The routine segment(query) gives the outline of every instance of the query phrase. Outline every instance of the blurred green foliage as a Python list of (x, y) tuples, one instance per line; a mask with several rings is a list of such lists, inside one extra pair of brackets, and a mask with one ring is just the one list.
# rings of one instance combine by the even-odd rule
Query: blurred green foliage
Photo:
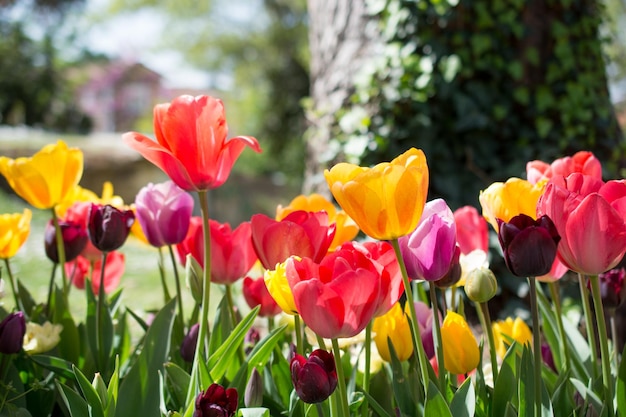
[(537, 159), (548, 161), (584, 149), (593, 151), (603, 163), (606, 177), (616, 177), (626, 165), (623, 155), (625, 146), (608, 93), (605, 64), (598, 30), (603, 16), (600, 2), (590, 0), (575, 0), (528, 3), (521, 0), (504, 0), (416, 1), (382, 0), (372, 3), (372, 12), (380, 16), (385, 44), (384, 53), (358, 80), (352, 104), (341, 117), (338, 138), (346, 152), (355, 152), (365, 164), (391, 159), (410, 147), (421, 147), (427, 155), (431, 174), (431, 198), (442, 197), (454, 208), (466, 204), (478, 205), (479, 191), (495, 181), (502, 181), (514, 176), (524, 177), (526, 161)]

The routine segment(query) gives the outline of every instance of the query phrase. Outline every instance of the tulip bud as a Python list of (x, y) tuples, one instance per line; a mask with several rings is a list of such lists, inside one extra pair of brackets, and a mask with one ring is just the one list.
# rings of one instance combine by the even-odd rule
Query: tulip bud
[(238, 394), (235, 388), (231, 388), (225, 389), (224, 387), (218, 384), (214, 383), (207, 388), (206, 391), (202, 392), (196, 397), (195, 406), (193, 417), (212, 417), (216, 416), (225, 417), (231, 417), (235, 415), (238, 405)]
[(249, 408), (256, 407), (260, 407), (263, 402), (263, 381), (261, 376), (257, 369), (253, 368), (252, 372), (245, 390), (244, 397), (244, 402), (245, 406)]
[(259, 332), (255, 327), (251, 327), (249, 331), (246, 334), (244, 340), (244, 351), (246, 355), (250, 353), (254, 347), (259, 342), (261, 337)]
[(191, 254), (188, 254), (186, 257), (185, 267), (186, 273), (186, 283), (188, 288), (189, 288), (193, 298), (197, 303), (201, 303), (203, 290), (202, 279), (203, 273), (202, 268), (199, 263), (195, 260)]
[(98, 371), (94, 376), (92, 384), (102, 404), (102, 409), (106, 409), (108, 402), (108, 392), (106, 384), (100, 373)]
[[(85, 228), (78, 224), (73, 222), (59, 221), (65, 254), (65, 261), (69, 262), (75, 259), (83, 250), (87, 244), (88, 240), (87, 232)], [(56, 264), (59, 260), (57, 248), (56, 230), (51, 219), (47, 224), (44, 233), (44, 241), (45, 253), (50, 260)]]
[(103, 205), (91, 204), (89, 211), (88, 222), (88, 235), (91, 242), (96, 248), (104, 252), (109, 252), (120, 248), (127, 238), (135, 218), (134, 213), (130, 210), (120, 210), (110, 205)]
[(0, 324), (0, 353), (9, 354), (17, 353), (21, 350), (24, 336), (26, 329), (26, 325), (23, 312), (19, 311), (18, 312), (9, 314)]
[(327, 399), (334, 391), (337, 385), (337, 376), (333, 354), (321, 349), (317, 349), (312, 352), (307, 359), (296, 353), (291, 361), (290, 366), (292, 381), (297, 394), (302, 401), (306, 403), (318, 403)]
[(199, 324), (197, 323), (192, 325), (189, 331), (182, 341), (180, 349), (180, 354), (183, 360), (187, 362), (193, 362), (196, 347), (197, 343), (199, 328)]
[(543, 361), (549, 368), (555, 372), (556, 372), (556, 367), (550, 346), (546, 343), (542, 343), (541, 346), (541, 354)]
[(472, 270), (467, 274), (464, 288), (469, 299), (475, 302), (480, 303), (486, 302), (495, 296), (498, 288), (496, 277), (490, 269), (482, 267)]

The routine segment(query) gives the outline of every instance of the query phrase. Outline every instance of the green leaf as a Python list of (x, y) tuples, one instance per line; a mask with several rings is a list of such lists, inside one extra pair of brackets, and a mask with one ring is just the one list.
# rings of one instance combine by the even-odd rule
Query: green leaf
[(75, 377), (73, 370), (73, 364), (70, 362), (53, 356), (41, 355), (33, 355), (29, 357), (34, 361), (34, 362), (43, 367), (51, 371), (64, 378), (70, 379), (74, 379)]
[[(580, 381), (574, 378), (571, 378), (570, 381), (582, 397), (586, 402), (590, 403), (596, 412), (600, 413), (604, 406), (604, 401), (598, 397), (598, 395), (592, 391), (592, 389), (584, 384)], [(589, 380), (589, 385), (591, 385), (592, 380)]]
[(167, 389), (172, 398), (175, 408), (183, 408), (186, 397), (190, 380), (190, 375), (183, 369), (174, 363), (169, 362), (164, 365), (165, 375), (165, 380)]
[(450, 411), (454, 417), (470, 417), (474, 416), (476, 403), (476, 398), (473, 384), (471, 378), (467, 378), (455, 393), (450, 405)]
[(61, 398), (69, 411), (71, 417), (91, 417), (88, 409), (88, 405), (86, 401), (77, 393), (73, 390), (65, 385), (60, 383), (55, 379), (55, 384)]
[(626, 413), (626, 350), (626, 345), (624, 349), (621, 356), (622, 359), (620, 365), (617, 377), (617, 386), (616, 390), (617, 406), (617, 410), (621, 410), (621, 413)]
[(429, 381), (428, 394), (425, 405), (424, 414), (426, 416), (453, 417), (453, 416), (443, 396), (438, 389), (434, 382)]
[(375, 413), (380, 417), (392, 417), (376, 400), (374, 397), (367, 392), (363, 391), (362, 394), (364, 395), (368, 402), (369, 406), (371, 406)]
[(518, 412), (520, 417), (533, 417), (535, 414), (535, 400), (533, 356), (529, 346), (525, 344), (522, 354), (518, 378), (518, 395), (519, 393)]
[(108, 385), (107, 392), (107, 397), (108, 401), (105, 410), (106, 417), (114, 417), (115, 415), (117, 402), (118, 398), (119, 384), (119, 357), (116, 357), (115, 364), (115, 368)]
[(52, 322), (60, 324), (63, 326), (60, 336), (60, 340), (58, 345), (58, 349), (61, 358), (73, 363), (77, 363), (80, 355), (80, 336), (72, 315), (60, 289), (55, 285), (53, 293), (53, 301)]
[(74, 366), (73, 369), (75, 378), (86, 401), (89, 406), (90, 412), (91, 417), (104, 417), (103, 405), (101, 399), (96, 390), (91, 383), (85, 376), (78, 368)]
[(517, 387), (516, 378), (511, 367), (508, 362), (504, 361), (501, 366), (495, 383), (492, 401), (491, 416), (496, 417), (505, 415), (506, 407), (510, 405), (511, 401), (517, 397)]
[(37, 305), (31, 294), (25, 286), (23, 286), (20, 279), (17, 279), (17, 284), (19, 297), (21, 302), (24, 309), (24, 313), (28, 316), (32, 315), (33, 311)]
[(151, 416), (159, 415), (160, 384), (159, 379), (159, 371), (162, 371), (168, 356), (172, 325), (175, 317), (176, 300), (172, 299), (157, 314), (147, 332), (141, 352), (123, 380), (120, 386), (117, 406), (115, 415), (119, 417), (144, 415)]
[[(403, 414), (413, 416), (417, 415), (416, 405), (418, 404), (418, 392), (422, 392), (422, 387), (413, 387), (405, 369), (409, 366), (406, 362), (401, 362), (398, 358), (392, 343), (388, 340), (389, 349), (391, 361), (390, 366), (391, 366), (393, 391), (397, 406)], [(415, 355), (414, 355), (408, 360), (411, 361), (416, 362)]]
[(270, 417), (269, 409), (260, 407), (255, 407), (257, 408), (246, 408), (240, 409), (237, 415), (241, 417)]

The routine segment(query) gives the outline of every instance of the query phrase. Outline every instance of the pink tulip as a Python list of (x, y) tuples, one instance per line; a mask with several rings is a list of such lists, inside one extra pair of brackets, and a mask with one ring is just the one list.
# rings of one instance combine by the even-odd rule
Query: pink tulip
[(526, 167), (527, 175), (527, 179), (531, 184), (535, 184), (543, 180), (548, 180), (555, 176), (562, 176), (566, 177), (570, 174), (576, 172), (591, 176), (599, 180), (602, 180), (602, 169), (600, 161), (590, 152), (586, 151), (579, 151), (571, 157), (565, 157), (557, 159), (550, 164), (542, 161), (536, 160), (528, 162)]
[(618, 264), (626, 251), (626, 184), (623, 180), (619, 181), (613, 180), (605, 183), (596, 178), (578, 173), (573, 173), (566, 178), (562, 176), (553, 177), (547, 185), (544, 193), (537, 205), (537, 216), (546, 214), (552, 219), (561, 238), (558, 247), (558, 256), (562, 263), (573, 271), (587, 275), (594, 275), (607, 271)]
[(488, 252), (489, 235), (487, 222), (483, 216), (478, 211), (475, 207), (467, 205), (459, 208), (453, 212), (456, 226), (457, 240), (462, 254), (466, 255), (477, 249)]

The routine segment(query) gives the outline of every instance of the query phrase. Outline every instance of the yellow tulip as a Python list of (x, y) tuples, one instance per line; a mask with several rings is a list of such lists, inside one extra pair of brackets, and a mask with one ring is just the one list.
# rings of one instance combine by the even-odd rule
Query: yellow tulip
[(361, 167), (347, 163), (339, 163), (329, 170), (325, 170), (324, 175), (333, 195), (340, 206), (357, 224), (363, 232), (374, 239), (383, 240), (392, 240), (411, 233), (416, 227), (421, 217), (427, 196), (429, 179), (428, 167), (423, 151), (412, 148), (390, 162), (381, 163), (371, 168)]
[(480, 192), (479, 199), (482, 209), (482, 213), (485, 218), (492, 226), (497, 233), (499, 229), (496, 220), (498, 218), (508, 223), (515, 216), (521, 214), (525, 214), (536, 220), (536, 209), (537, 203), (544, 190), (546, 182), (542, 182), (534, 184), (519, 178), (511, 178), (504, 183), (500, 182), (496, 182), (492, 184), (486, 189)]
[(444, 363), (446, 370), (454, 374), (465, 374), (471, 371), (477, 367), (479, 362), (479, 350), (477, 342), (465, 319), (461, 315), (449, 310), (443, 323), (441, 329), (442, 344), (444, 357)]
[(0, 259), (8, 259), (14, 256), (24, 243), (26, 240), (30, 232), (30, 225), (32, 216), (32, 212), (28, 209), (24, 209), (23, 213), (5, 214), (0, 215)]
[(408, 319), (408, 310), (405, 306), (405, 311), (403, 311), (400, 303), (396, 303), (387, 313), (375, 319), (372, 326), (372, 331), (374, 334), (374, 339), (379, 355), (387, 362), (391, 362), (391, 356), (388, 343), (388, 339), (391, 341), (397, 356), (401, 362), (407, 359), (413, 354), (413, 346), (411, 332)]
[(511, 344), (504, 334), (523, 345), (532, 343), (532, 333), (530, 329), (523, 320), (518, 317), (514, 320), (508, 316), (505, 320), (494, 322), (492, 326), (497, 353), (500, 358), (504, 358), (508, 348)]
[(77, 148), (69, 148), (63, 141), (59, 141), (55, 144), (47, 145), (31, 157), (24, 157), (13, 159), (6, 157), (0, 157), (0, 172), (7, 180), (12, 189), (21, 197), (34, 207), (41, 209), (49, 209), (63, 202), (68, 195), (73, 192), (75, 187), (80, 180), (83, 172), (83, 152)]
[(307, 196), (301, 195), (296, 197), (285, 207), (278, 205), (276, 212), (276, 220), (280, 221), (289, 214), (295, 211), (302, 210), (310, 212), (326, 211), (329, 218), (329, 223), (335, 223), (336, 227), (336, 232), (328, 251), (332, 251), (342, 244), (352, 240), (358, 235), (359, 228), (353, 220), (342, 210), (337, 210), (333, 203), (320, 194), (314, 193)]
[(294, 315), (298, 313), (293, 296), (286, 275), (286, 261), (277, 265), (275, 270), (266, 270), (264, 274), (264, 281), (269, 293), (283, 311), (287, 314)]

